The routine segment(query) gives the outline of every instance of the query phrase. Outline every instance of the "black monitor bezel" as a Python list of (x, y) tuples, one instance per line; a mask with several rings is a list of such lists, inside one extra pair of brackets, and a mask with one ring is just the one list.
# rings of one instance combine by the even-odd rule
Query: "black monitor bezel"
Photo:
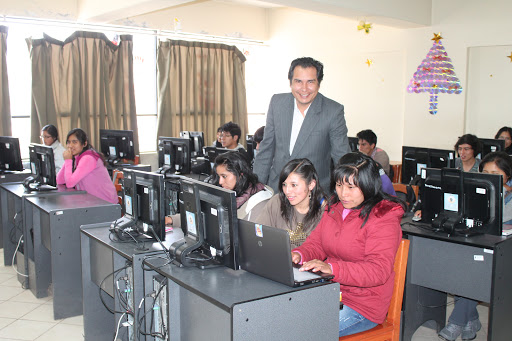
[[(504, 151), (505, 149), (505, 140), (501, 139), (495, 139), (479, 138), (480, 144), (481, 142), (482, 151), (480, 154), (480, 159), (483, 159), (488, 153), (500, 151)], [(488, 151), (486, 150), (488, 147), (492, 149), (492, 147), (496, 147), (496, 150), (493, 151), (491, 150)]]
[[(99, 133), (100, 139), (100, 149), (103, 154), (107, 160), (118, 160), (122, 159), (131, 160), (135, 160), (135, 155), (134, 134), (132, 130), (120, 130), (104, 129), (100, 129)], [(125, 149), (127, 155), (121, 156), (111, 156), (110, 151), (108, 140), (116, 139), (115, 146), (117, 150)], [(121, 146), (126, 148), (120, 148)]]
[(348, 137), (348, 141), (351, 152), (357, 152), (359, 150), (358, 147), (358, 143), (359, 139), (356, 137)]
[[(191, 161), (192, 157), (191, 153), (192, 147), (190, 138), (174, 137), (168, 137), (160, 136), (158, 139), (158, 158), (159, 168), (161, 171), (174, 173), (185, 174), (190, 174), (191, 168)], [(171, 165), (164, 165), (164, 158), (166, 145), (171, 145), (173, 153), (175, 154), (175, 151), (178, 146), (186, 149), (184, 153), (184, 161), (181, 165), (182, 169), (176, 172), (174, 158), (171, 158)]]
[[(57, 175), (55, 165), (54, 152), (52, 147), (40, 144), (33, 144), (35, 143), (29, 145), (29, 155), (32, 174), (34, 175), (35, 181), (40, 185), (48, 185), (53, 187), (57, 186), (56, 177)], [(46, 166), (45, 169), (51, 169), (43, 172), (41, 162), (43, 162), (42, 157), (38, 157), (43, 155), (45, 159), (44, 161)]]
[(205, 145), (204, 134), (202, 131), (181, 131), (180, 133), (180, 137), (185, 138), (189, 138), (191, 142), (191, 157), (196, 157), (205, 155), (204, 154), (204, 149)]
[[(431, 163), (432, 155), (440, 155), (445, 154), (447, 161), (447, 166), (442, 168), (455, 168), (455, 153), (453, 150), (418, 147), (407, 146), (403, 146), (402, 149), (401, 183), (405, 184), (409, 184), (414, 181), (418, 174), (418, 164), (422, 165), (423, 164), (427, 166), (424, 168), (432, 168)], [(413, 155), (411, 160), (411, 153), (415, 154)]]
[[(23, 171), (23, 163), (22, 163), (19, 139), (15, 137), (9, 136), (0, 136), (0, 173), (7, 173), (17, 171)], [(8, 148), (12, 153), (5, 153), (4, 150), (8, 150), (4, 147), (7, 143), (11, 146)], [(12, 167), (7, 168), (5, 167), (6, 161), (13, 161), (9, 162), (9, 166), (12, 162)]]

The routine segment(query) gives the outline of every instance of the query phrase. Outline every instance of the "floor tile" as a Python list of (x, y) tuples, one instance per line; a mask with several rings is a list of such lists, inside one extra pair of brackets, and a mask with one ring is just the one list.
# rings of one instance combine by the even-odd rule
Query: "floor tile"
[(54, 320), (53, 315), (53, 307), (54, 306), (41, 304), (41, 305), (24, 315), (23, 315), (22, 319), (25, 320), (37, 321), (48, 322), (53, 322), (58, 323), (59, 321)]
[(13, 318), (19, 318), (33, 310), (39, 306), (40, 304), (29, 303), (19, 302), (3, 301), (5, 302), (0, 303), (0, 317)]
[(0, 318), (0, 329), (4, 328), (5, 327), (15, 321), (17, 319), (7, 318)]
[(30, 321), (26, 320), (17, 320), (6, 327), (0, 330), (0, 337), (8, 338), (12, 338), (22, 340), (33, 340), (37, 338), (54, 326), (57, 323), (51, 322)]
[(15, 273), (11, 272), (0, 273), (0, 285), (6, 281), (16, 277)]
[(3, 263), (3, 259), (0, 266), (0, 274), (13, 274), (15, 273), (11, 266), (4, 266)]
[(34, 295), (30, 290), (23, 290), (21, 293), (9, 299), (9, 301), (20, 302), (33, 303), (42, 304), (51, 300), (51, 296), (37, 299)]
[(59, 323), (52, 328), (45, 332), (44, 334), (34, 340), (41, 341), (45, 341), (66, 340), (80, 341), (84, 340), (83, 331), (83, 327), (75, 325)]
[(2, 289), (0, 291), (0, 300), (8, 300), (18, 295), (24, 291), (25, 290), (20, 287), (15, 287), (5, 286), (7, 287), (2, 287)]

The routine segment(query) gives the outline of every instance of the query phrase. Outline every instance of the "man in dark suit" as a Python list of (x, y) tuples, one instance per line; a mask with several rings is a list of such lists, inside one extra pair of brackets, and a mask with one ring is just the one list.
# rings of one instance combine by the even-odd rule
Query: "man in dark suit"
[(321, 185), (324, 190), (329, 190), (331, 158), (335, 165), (345, 153), (350, 152), (347, 135), (347, 130), (343, 105), (329, 99), (318, 92), (323, 78), (323, 64), (309, 57), (302, 57), (294, 60), (291, 64), (288, 76), (292, 93), (277, 94), (272, 97), (267, 115), (264, 138), (261, 143), (259, 152), (254, 163), (254, 170), (260, 181), (269, 185), (277, 194), (279, 173), (288, 161), (298, 158), (308, 158), (314, 165), (319, 176)]

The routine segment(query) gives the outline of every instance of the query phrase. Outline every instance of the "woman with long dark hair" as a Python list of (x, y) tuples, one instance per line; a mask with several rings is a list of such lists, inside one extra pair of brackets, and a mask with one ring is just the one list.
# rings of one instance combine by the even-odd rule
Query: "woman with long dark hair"
[(335, 275), (334, 280), (340, 284), (343, 307), (339, 313), (339, 336), (349, 335), (370, 329), (384, 321), (390, 304), (394, 282), (394, 260), (402, 235), (400, 224), (405, 205), (401, 200), (383, 192), (379, 169), (375, 161), (368, 156), (361, 153), (348, 153), (341, 158), (333, 173), (335, 188), (329, 207), (316, 228), (302, 245), (292, 251), (293, 263), (302, 264), (301, 271), (312, 270)]
[(512, 155), (512, 128), (510, 127), (505, 126), (501, 128), (500, 128), (496, 135), (495, 134), (495, 139), (501, 139), (505, 141), (505, 148), (504, 153), (505, 151), (508, 155)]
[(256, 222), (266, 225), (287, 230), (290, 232), (290, 239), (292, 246), (297, 246), (302, 244), (306, 238), (316, 227), (322, 216), (326, 202), (324, 194), (320, 186), (318, 175), (314, 166), (308, 159), (295, 159), (288, 162), (280, 173), (279, 182), (279, 194), (270, 199), (261, 215), (256, 218)]
[(41, 140), (43, 141), (44, 145), (52, 147), (54, 154), (54, 161), (55, 165), (56, 173), (58, 173), (62, 167), (64, 163), (63, 152), (64, 154), (65, 149), (59, 141), (59, 136), (57, 128), (53, 125), (49, 124), (44, 126), (41, 131)]
[(67, 135), (66, 142), (67, 150), (63, 153), (64, 159), (64, 165), (57, 175), (57, 184), (65, 184), (67, 188), (76, 188), (80, 190), (84, 190), (93, 195), (112, 203), (118, 203), (117, 193), (113, 183), (104, 164), (104, 159), (103, 155), (95, 150), (89, 142), (86, 134), (81, 128), (74, 128)]

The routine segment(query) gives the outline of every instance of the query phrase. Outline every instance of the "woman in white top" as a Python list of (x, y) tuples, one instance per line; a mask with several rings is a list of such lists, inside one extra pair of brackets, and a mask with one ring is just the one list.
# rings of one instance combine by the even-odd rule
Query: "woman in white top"
[(64, 159), (63, 154), (66, 149), (60, 144), (58, 137), (58, 131), (55, 126), (50, 124), (51, 125), (46, 125), (42, 128), (41, 133), (41, 138), (44, 144), (44, 145), (52, 147), (54, 154), (54, 161), (56, 170), (56, 174), (58, 174), (64, 163)]

